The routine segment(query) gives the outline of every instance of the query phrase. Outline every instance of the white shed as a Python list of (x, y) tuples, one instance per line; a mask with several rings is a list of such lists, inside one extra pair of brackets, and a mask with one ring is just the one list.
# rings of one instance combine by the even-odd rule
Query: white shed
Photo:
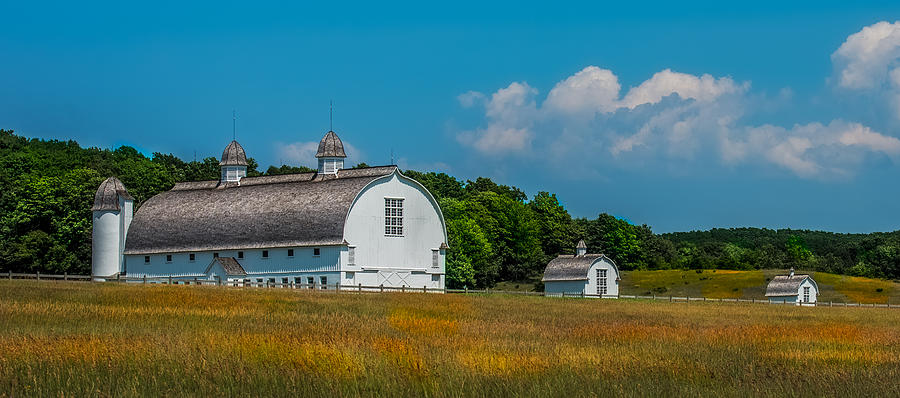
[(545, 293), (549, 295), (571, 295), (576, 294), (591, 297), (618, 298), (618, 290), (620, 278), (619, 270), (613, 260), (602, 254), (587, 254), (585, 243), (581, 240), (576, 248), (576, 255), (561, 255), (550, 261), (545, 270), (543, 278)]
[(817, 300), (819, 289), (815, 281), (809, 275), (801, 274), (795, 274), (792, 268), (789, 275), (782, 275), (774, 277), (767, 286), (766, 295), (770, 303), (793, 303), (797, 305), (814, 305)]

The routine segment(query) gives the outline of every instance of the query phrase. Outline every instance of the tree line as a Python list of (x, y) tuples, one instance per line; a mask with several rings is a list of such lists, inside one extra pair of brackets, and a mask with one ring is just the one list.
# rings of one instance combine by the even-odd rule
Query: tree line
[[(553, 193), (539, 192), (530, 198), (517, 187), (498, 184), (487, 178), (463, 181), (443, 173), (403, 170), (405, 174), (421, 182), (438, 199), (448, 227), (447, 283), (451, 287), (489, 287), (501, 281), (538, 281), (547, 262), (559, 254), (573, 254), (576, 241), (585, 239), (590, 252), (603, 252), (624, 269), (717, 268), (728, 269), (796, 268), (875, 277), (900, 279), (900, 232), (861, 234), (842, 234), (820, 231), (743, 228), (657, 234), (647, 225), (635, 225), (603, 212), (593, 219), (572, 217)], [(120, 178), (135, 199), (136, 209), (147, 199), (172, 187), (176, 182), (219, 179), (220, 169), (216, 157), (185, 161), (171, 154), (154, 153), (148, 157), (128, 145), (114, 149), (82, 148), (74, 141), (29, 139), (0, 128), (0, 252), (0, 271), (87, 274), (91, 267), (91, 207), (97, 187), (108, 175)], [(314, 171), (308, 168), (283, 165), (260, 171), (256, 160), (248, 159), (248, 176), (287, 174)], [(363, 163), (354, 167), (369, 167)]]

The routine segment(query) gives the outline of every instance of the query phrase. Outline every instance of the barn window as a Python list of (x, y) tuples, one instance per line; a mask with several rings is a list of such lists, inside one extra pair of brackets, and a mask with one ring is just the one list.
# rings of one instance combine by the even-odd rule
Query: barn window
[(320, 256), (320, 248), (314, 248), (313, 251), (313, 256)]
[(354, 265), (355, 263), (355, 247), (349, 247), (348, 250), (348, 265)]
[(213, 254), (213, 258), (217, 258), (219, 257), (219, 253), (218, 252), (214, 252)]
[(355, 276), (354, 272), (346, 272), (345, 277), (345, 278), (349, 280), (353, 280)]
[(189, 260), (190, 262), (194, 262), (195, 260), (195, 255), (196, 254), (193, 253), (189, 254)]
[(395, 198), (385, 198), (385, 236), (403, 236), (403, 199)]
[(283, 278), (282, 279), (282, 285), (284, 286), (288, 285), (289, 281), (289, 278), (285, 277)]
[(293, 257), (294, 255), (294, 250), (292, 249), (288, 249), (287, 252), (287, 256), (289, 257)]
[(294, 281), (295, 285), (301, 285), (302, 283), (302, 277), (294, 277)]
[(440, 275), (438, 274), (433, 274), (432, 277), (432, 281), (435, 282), (439, 282), (440, 280)]
[(312, 289), (314, 285), (315, 282), (314, 277), (307, 277), (307, 284), (308, 284), (310, 289)]
[(803, 301), (805, 302), (809, 302), (810, 300), (810, 286), (809, 288), (808, 286), (803, 288)]
[(597, 294), (602, 296), (607, 294), (607, 269), (598, 269), (597, 272), (596, 282), (597, 288)]
[(322, 289), (326, 289), (327, 287), (327, 277), (325, 276), (321, 276), (320, 279), (320, 283), (322, 287)]
[(168, 263), (172, 262), (172, 255), (170, 254), (168, 255), (166, 255), (166, 262)]
[(435, 249), (433, 250), (432, 251), (432, 265), (435, 269), (439, 267), (439, 250)]
[(268, 250), (263, 250), (262, 253), (262, 258), (268, 258), (269, 256), (269, 254)]
[(150, 263), (150, 256), (144, 256), (144, 262), (146, 263)]
[(238, 257), (239, 259), (243, 259), (244, 257), (244, 253), (243, 251), (239, 251), (238, 253)]

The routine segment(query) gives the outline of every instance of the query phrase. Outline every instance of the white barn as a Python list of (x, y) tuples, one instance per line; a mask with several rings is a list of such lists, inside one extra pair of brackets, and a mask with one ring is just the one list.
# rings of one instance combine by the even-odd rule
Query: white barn
[(133, 200), (119, 180), (112, 177), (103, 182), (95, 195), (93, 241), (93, 275), (101, 279), (119, 275), (134, 277), (219, 280), (230, 283), (290, 283), (319, 286), (374, 286), (424, 288), (441, 288), (445, 287), (446, 228), (443, 216), (436, 200), (422, 185), (401, 173), (396, 166), (343, 169), (345, 154), (342, 142), (332, 130), (321, 139), (317, 154), (319, 168), (316, 172), (274, 176), (246, 177), (247, 160), (243, 148), (234, 140), (227, 146), (220, 161), (221, 176), (220, 180), (177, 183), (172, 189), (150, 198), (132, 215)]
[(618, 297), (619, 289), (620, 273), (615, 263), (609, 258), (602, 254), (587, 254), (586, 246), (583, 240), (578, 242), (575, 255), (561, 255), (550, 261), (546, 268), (542, 279), (545, 293), (549, 295), (565, 295), (581, 294), (591, 297), (607, 297), (611, 298)]
[(793, 303), (797, 305), (815, 305), (819, 291), (819, 289), (816, 282), (809, 275), (795, 274), (792, 267), (789, 275), (776, 276), (768, 283), (765, 296), (766, 295), (770, 303)]

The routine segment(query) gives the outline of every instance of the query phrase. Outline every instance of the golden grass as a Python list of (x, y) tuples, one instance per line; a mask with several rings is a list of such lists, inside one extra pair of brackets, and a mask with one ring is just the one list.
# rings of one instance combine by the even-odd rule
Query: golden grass
[(900, 310), (864, 308), (814, 308), (723, 303), (678, 303), (619, 300), (557, 299), (535, 297), (420, 294), (341, 294), (305, 291), (13, 281), (0, 281), (0, 396), (40, 395), (156, 396), (160, 395), (247, 396), (578, 396), (610, 395), (643, 396), (796, 396), (810, 391), (830, 395), (897, 396), (900, 392)]
[[(887, 303), (895, 289), (896, 283), (884, 280), (816, 272), (812, 274), (818, 285), (831, 285), (836, 292), (847, 297), (849, 301), (864, 303)], [(877, 289), (881, 289), (880, 293)]]

